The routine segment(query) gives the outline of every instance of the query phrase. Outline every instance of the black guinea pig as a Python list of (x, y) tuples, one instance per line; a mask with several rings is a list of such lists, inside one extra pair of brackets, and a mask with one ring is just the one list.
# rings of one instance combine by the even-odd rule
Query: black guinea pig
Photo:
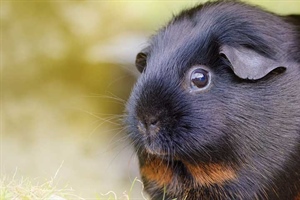
[(254, 200), (268, 199), (273, 200), (300, 200), (300, 30), (300, 17), (296, 15), (290, 16), (279, 16), (265, 11), (259, 8), (235, 1), (216, 1), (206, 3), (180, 13), (150, 38), (148, 46), (136, 56), (136, 67), (141, 73), (127, 104), (128, 115), (126, 122), (129, 128), (129, 136), (134, 146), (139, 159), (141, 176), (147, 193), (155, 200), (169, 199), (188, 200)]

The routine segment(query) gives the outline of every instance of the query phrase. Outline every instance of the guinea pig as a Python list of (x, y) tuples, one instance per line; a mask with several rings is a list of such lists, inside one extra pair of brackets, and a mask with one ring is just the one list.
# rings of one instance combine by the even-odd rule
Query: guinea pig
[(257, 7), (234, 1), (215, 1), (203, 4), (181, 12), (149, 39), (148, 45), (136, 56), (136, 66), (141, 74), (131, 93), (126, 107), (127, 117), (128, 135), (132, 142), (139, 160), (140, 171), (145, 190), (153, 200), (171, 199), (202, 200), (300, 200), (300, 25), (300, 17), (296, 15), (290, 16), (279, 16)]

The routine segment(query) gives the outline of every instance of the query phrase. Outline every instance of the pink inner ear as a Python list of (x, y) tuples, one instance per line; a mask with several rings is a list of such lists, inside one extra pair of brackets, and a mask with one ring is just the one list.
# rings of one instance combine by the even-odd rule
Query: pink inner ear
[(224, 54), (227, 57), (231, 64), (231, 66), (233, 70), (236, 75), (243, 79), (256, 80), (262, 78), (268, 74), (270, 72), (279, 67), (286, 66), (281, 63), (271, 59), (263, 56), (252, 50), (242, 47), (241, 46), (237, 48), (226, 45), (225, 45), (220, 48), (221, 49), (220, 54)]

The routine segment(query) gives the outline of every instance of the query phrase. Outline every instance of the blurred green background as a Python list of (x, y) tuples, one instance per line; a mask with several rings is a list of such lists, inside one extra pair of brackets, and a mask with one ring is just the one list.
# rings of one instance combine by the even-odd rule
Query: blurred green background
[[(147, 37), (154, 33), (157, 29), (171, 18), (173, 13), (178, 13), (181, 9), (191, 7), (200, 1), (59, 1), (42, 1), (12, 1), (1, 1), (1, 176), (14, 176), (16, 180), (22, 177), (50, 179), (59, 171), (55, 179), (58, 185), (64, 186), (68, 184), (75, 190), (77, 194), (85, 198), (93, 198), (98, 194), (112, 190), (119, 194), (129, 189), (133, 179), (138, 176), (137, 161), (131, 148), (126, 140), (126, 132), (121, 122), (125, 103), (138, 74), (134, 66), (134, 60), (136, 53), (146, 45)], [(269, 10), (282, 14), (293, 13), (300, 13), (300, 1), (272, 0), (268, 1), (250, 0), (255, 4), (261, 5)]]

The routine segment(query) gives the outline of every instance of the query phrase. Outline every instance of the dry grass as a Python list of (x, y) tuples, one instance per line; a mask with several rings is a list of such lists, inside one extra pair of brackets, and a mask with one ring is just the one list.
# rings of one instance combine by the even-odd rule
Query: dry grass
[[(14, 176), (12, 177), (5, 177), (0, 179), (0, 200), (88, 200), (88, 199), (83, 198), (76, 195), (74, 190), (67, 186), (63, 188), (58, 188), (55, 184), (55, 177), (50, 180), (43, 181), (36, 179), (37, 180), (22, 179), (17, 181)], [(136, 178), (133, 182), (131, 187), (128, 193), (126, 191), (119, 197), (115, 192), (111, 191), (106, 193), (100, 194), (94, 198), (89, 198), (89, 200), (135, 200), (133, 199), (147, 200), (143, 193), (143, 185), (141, 181)], [(141, 192), (141, 196), (139, 198), (135, 198), (131, 197), (131, 193), (133, 189), (138, 183), (142, 186)]]
[(13, 178), (5, 177), (0, 180), (0, 200), (84, 200), (75, 194), (73, 189), (66, 186), (65, 188), (57, 188), (54, 183), (54, 179), (40, 183), (40, 180), (36, 180), (22, 179), (17, 181)]

